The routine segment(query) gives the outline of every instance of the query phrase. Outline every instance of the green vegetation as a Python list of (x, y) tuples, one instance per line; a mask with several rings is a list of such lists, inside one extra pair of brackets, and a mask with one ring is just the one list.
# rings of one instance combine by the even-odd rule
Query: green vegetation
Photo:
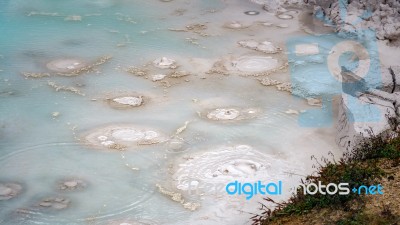
[[(336, 163), (331, 153), (332, 161), (324, 158), (320, 162), (313, 155), (312, 159), (316, 162), (315, 166), (316, 170), (315, 175), (307, 176), (302, 182), (303, 184), (316, 183), (321, 182), (322, 184), (335, 183), (350, 183), (349, 187), (357, 187), (361, 185), (372, 185), (377, 183), (386, 174), (378, 165), (379, 160), (385, 159), (389, 159), (395, 164), (400, 165), (400, 134), (395, 134), (391, 135), (378, 135), (368, 139), (358, 145), (359, 146), (344, 154), (342, 158)], [(383, 208), (379, 216), (369, 214), (364, 212), (365, 204), (363, 200), (363, 195), (350, 193), (349, 195), (323, 195), (318, 193), (314, 195), (305, 195), (300, 187), (293, 196), (286, 202), (278, 203), (269, 198), (265, 198), (266, 202), (273, 202), (276, 206), (273, 211), (263, 204), (261, 208), (262, 213), (252, 217), (254, 224), (270, 224), (285, 217), (300, 215), (305, 215), (313, 210), (329, 209), (349, 212), (335, 223), (340, 225), (355, 224), (396, 224), (395, 218), (391, 213), (389, 208)], [(350, 209), (355, 205), (359, 205), (357, 210)]]

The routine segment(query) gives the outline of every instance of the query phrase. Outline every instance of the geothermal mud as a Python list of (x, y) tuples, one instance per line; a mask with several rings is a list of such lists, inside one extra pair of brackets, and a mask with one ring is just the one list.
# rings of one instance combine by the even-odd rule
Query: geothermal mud
[[(285, 42), (290, 38), (334, 29), (303, 18), (300, 1), (288, 1), (289, 6), (272, 0), (264, 6), (244, 1), (103, 1), (63, 2), (57, 8), (45, 1), (0, 3), (7, 20), (0, 17), (3, 26), (16, 38), (1, 42), (0, 74), (5, 77), (0, 80), (2, 107), (0, 111), (0, 208), (0, 222), (8, 225), (32, 223), (51, 224), (220, 224), (247, 224), (250, 216), (244, 212), (255, 212), (263, 196), (255, 196), (253, 201), (246, 201), (243, 196), (229, 196), (222, 190), (207, 189), (204, 185), (224, 186), (236, 180), (244, 182), (257, 181), (282, 180), (286, 189), (277, 200), (285, 200), (303, 176), (313, 171), (310, 155), (321, 157), (331, 151), (336, 156), (342, 155), (334, 140), (335, 127), (301, 127), (299, 121), (305, 113), (324, 109), (324, 103), (319, 95), (311, 95), (312, 89), (303, 89), (299, 98), (292, 95), (298, 90), (290, 73), (299, 71), (305, 75), (316, 65), (323, 67), (323, 56), (331, 50), (322, 45), (310, 44), (297, 45), (294, 52), (289, 53)], [(307, 56), (305, 61), (290, 61), (289, 55)], [(382, 57), (382, 63), (388, 68), (393, 57)], [(195, 185), (200, 190), (193, 195), (187, 192)], [(390, 80), (385, 87), (396, 90), (396, 85)], [(311, 86), (319, 85), (323, 80), (315, 79)], [(299, 76), (299, 80), (309, 84), (309, 80)], [(360, 59), (367, 59), (361, 50)], [(339, 56), (332, 54), (332, 62)], [(388, 48), (385, 54), (394, 52)]]

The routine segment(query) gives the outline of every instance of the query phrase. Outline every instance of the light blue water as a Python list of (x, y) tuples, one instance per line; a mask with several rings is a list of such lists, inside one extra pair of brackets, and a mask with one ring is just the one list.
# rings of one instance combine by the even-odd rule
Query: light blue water
[[(154, 184), (160, 183), (167, 186), (174, 186), (167, 168), (184, 154), (201, 152), (219, 145), (249, 144), (267, 154), (298, 160), (309, 157), (308, 153), (322, 153), (333, 149), (332, 140), (314, 130), (304, 130), (297, 125), (297, 116), (284, 113), (289, 109), (309, 109), (303, 101), (283, 92), (261, 86), (255, 79), (232, 76), (210, 76), (204, 80), (192, 75), (189, 83), (181, 79), (179, 84), (165, 90), (153, 82), (124, 72), (118, 67), (140, 66), (162, 56), (179, 59), (202, 58), (214, 61), (234, 50), (237, 41), (249, 37), (249, 33), (228, 31), (221, 28), (225, 22), (235, 20), (235, 16), (225, 19), (227, 3), (209, 0), (167, 2), (130, 0), (86, 0), (56, 1), (52, 0), (10, 1), (0, 0), (0, 7), (0, 99), (0, 182), (18, 182), (24, 187), (22, 193), (13, 199), (0, 202), (0, 224), (111, 224), (115, 221), (145, 224), (189, 224), (202, 214), (194, 214), (158, 192)], [(169, 137), (186, 121), (190, 121), (187, 130), (181, 135), (186, 141), (187, 148), (183, 154), (170, 153), (165, 144), (145, 146), (135, 150), (121, 152), (99, 151), (83, 144), (83, 133), (111, 124), (123, 123), (155, 128)], [(91, 61), (105, 55), (112, 55), (111, 61), (99, 67), (101, 74), (91, 73), (73, 77), (54, 76), (37, 79), (25, 79), (20, 72), (47, 72), (46, 63), (54, 59), (66, 57), (75, 57)], [(198, 117), (197, 113), (219, 107), (258, 107), (262, 112), (257, 118), (237, 123), (218, 123)], [(150, 97), (150, 101), (142, 107), (128, 110), (117, 110), (110, 107), (101, 100), (106, 94), (117, 90), (141, 93)], [(192, 33), (171, 32), (167, 28), (184, 28), (189, 23), (211, 22), (210, 29), (215, 36), (202, 38)], [(64, 196), (72, 201), (67, 209), (59, 211), (46, 210), (36, 205), (45, 197)], [(79, 178), (89, 183), (85, 190), (66, 192), (58, 190), (56, 183), (67, 178)], [(57, 92), (46, 84), (50, 80), (68, 86), (83, 84), (80, 88), (86, 95), (84, 97), (67, 92)], [(246, 10), (254, 9), (252, 4), (237, 1), (233, 11), (242, 17), (241, 6)], [(185, 38), (196, 36), (206, 49), (188, 43)], [(82, 21), (64, 21), (68, 15), (82, 15)], [(176, 16), (173, 12), (179, 8), (188, 10), (183, 16)], [(53, 13), (58, 15), (32, 15), (32, 12)], [(206, 13), (210, 10), (218, 10), (225, 14), (222, 18), (218, 13)], [(51, 117), (53, 112), (61, 112), (58, 118)], [(141, 170), (132, 170), (126, 164)], [(202, 208), (213, 210), (211, 205)], [(238, 220), (238, 224), (249, 222)]]

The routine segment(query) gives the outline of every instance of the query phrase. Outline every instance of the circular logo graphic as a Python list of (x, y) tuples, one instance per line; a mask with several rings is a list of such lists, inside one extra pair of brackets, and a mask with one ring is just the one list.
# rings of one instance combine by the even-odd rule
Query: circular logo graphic
[[(327, 63), (329, 71), (338, 81), (343, 82), (349, 82), (343, 78), (342, 72), (350, 72), (354, 74), (353, 78), (356, 78), (356, 80), (359, 80), (367, 75), (370, 68), (371, 61), (367, 49), (361, 44), (355, 41), (344, 41), (335, 45), (331, 50), (327, 58)], [(341, 60), (344, 55), (350, 53), (354, 56), (350, 59), (350, 62), (345, 63), (346, 65), (343, 65)], [(355, 68), (348, 68), (345, 66), (350, 64), (355, 65)], [(348, 71), (343, 71), (343, 69), (347, 70)]]

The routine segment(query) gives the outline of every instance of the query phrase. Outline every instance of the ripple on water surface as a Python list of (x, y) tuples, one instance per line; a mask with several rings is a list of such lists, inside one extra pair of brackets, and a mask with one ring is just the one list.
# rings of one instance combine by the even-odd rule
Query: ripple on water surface
[[(156, 186), (151, 182), (157, 179), (153, 177), (152, 166), (156, 164), (152, 158), (137, 153), (134, 157), (126, 153), (122, 159), (118, 154), (114, 155), (96, 151), (89, 151), (76, 144), (56, 143), (34, 146), (16, 151), (0, 158), (0, 183), (20, 183), (23, 191), (13, 198), (0, 200), (0, 207), (6, 206), (8, 210), (0, 211), (0, 218), (4, 218), (1, 224), (85, 224), (85, 221), (105, 222), (115, 217), (131, 216), (140, 211), (142, 204), (146, 203), (153, 195)], [(84, 181), (88, 184), (85, 188), (73, 191), (60, 190), (60, 180), (66, 179), (68, 180), (72, 177)], [(69, 204), (61, 210), (56, 207), (46, 207), (52, 199), (57, 200), (62, 196)], [(135, 164), (145, 172), (134, 171), (126, 165)], [(4, 187), (4, 192), (9, 190)]]

